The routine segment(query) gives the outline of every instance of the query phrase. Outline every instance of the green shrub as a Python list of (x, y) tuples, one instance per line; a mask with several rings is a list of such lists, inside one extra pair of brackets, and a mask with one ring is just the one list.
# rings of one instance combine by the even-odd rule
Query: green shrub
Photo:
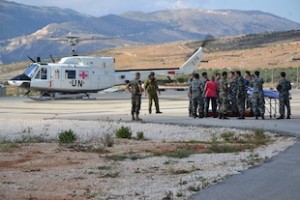
[(72, 142), (76, 141), (77, 138), (75, 133), (70, 129), (69, 130), (65, 130), (59, 133), (58, 138), (60, 143), (74, 143)]
[(141, 130), (140, 132), (137, 132), (137, 140), (144, 140), (144, 134)]
[(116, 137), (119, 138), (124, 138), (131, 139), (132, 133), (129, 127), (120, 126), (122, 127), (116, 130)]
[(226, 142), (233, 142), (234, 141), (234, 137), (235, 133), (233, 132), (232, 132), (228, 131), (230, 132), (225, 132), (221, 134), (221, 136), (224, 140)]
[(165, 156), (169, 157), (183, 159), (181, 158), (186, 158), (195, 153), (195, 152), (191, 150), (182, 149), (178, 149), (172, 152), (159, 152), (152, 154), (155, 156)]

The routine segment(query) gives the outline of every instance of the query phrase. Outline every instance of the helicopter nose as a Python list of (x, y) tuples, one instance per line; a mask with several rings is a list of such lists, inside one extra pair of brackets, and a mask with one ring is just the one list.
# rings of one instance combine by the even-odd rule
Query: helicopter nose
[(9, 81), (8, 79), (8, 84), (12, 86), (26, 88), (26, 89), (30, 88), (30, 83), (31, 79), (27, 76), (24, 74), (20, 74), (22, 75), (19, 75), (10, 79)]

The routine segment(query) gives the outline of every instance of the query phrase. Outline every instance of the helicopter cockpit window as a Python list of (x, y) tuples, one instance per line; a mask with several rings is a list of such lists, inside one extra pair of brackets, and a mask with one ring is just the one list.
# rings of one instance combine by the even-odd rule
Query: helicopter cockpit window
[(43, 66), (38, 72), (35, 77), (35, 79), (39, 79), (46, 80), (47, 78), (47, 68), (43, 68)]
[(33, 78), (34, 75), (38, 68), (39, 67), (35, 64), (31, 64), (26, 70), (24, 73), (26, 75), (30, 78)]
[(66, 70), (65, 73), (65, 78), (68, 79), (76, 79), (76, 70)]

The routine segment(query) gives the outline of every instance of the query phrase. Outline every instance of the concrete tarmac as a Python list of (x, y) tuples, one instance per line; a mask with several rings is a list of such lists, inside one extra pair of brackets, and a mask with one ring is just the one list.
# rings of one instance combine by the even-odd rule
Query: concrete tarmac
[[(248, 170), (243, 174), (234, 176), (221, 183), (204, 190), (194, 195), (192, 199), (209, 199), (211, 200), (224, 199), (238, 200), (243, 199), (271, 199), (275, 200), (292, 199), (300, 199), (300, 190), (298, 190), (300, 183), (300, 142), (297, 142), (294, 146), (261, 166)], [(54, 119), (77, 120), (117, 120), (130, 122), (131, 118), (130, 113), (130, 94), (126, 93), (112, 93), (108, 94), (97, 94), (92, 96), (96, 99), (88, 100), (65, 100), (43, 101), (36, 101), (23, 97), (0, 97), (0, 118), (7, 119)], [(188, 117), (188, 100), (186, 92), (171, 91), (163, 92), (160, 98), (160, 103), (162, 114), (155, 114), (155, 109), (153, 108), (153, 114), (148, 114), (148, 98), (143, 96), (141, 112), (141, 117), (144, 123), (159, 123), (176, 124), (197, 126), (226, 127), (230, 127), (246, 129), (256, 129), (260, 128), (283, 134), (300, 138), (300, 90), (293, 90), (291, 103), (292, 111), (292, 119), (288, 120), (278, 120), (270, 118), (266, 112), (266, 120), (256, 120), (252, 117), (242, 120), (238, 120), (234, 118), (227, 120), (221, 120), (213, 118), (195, 119)], [(277, 109), (277, 116), (279, 115)]]

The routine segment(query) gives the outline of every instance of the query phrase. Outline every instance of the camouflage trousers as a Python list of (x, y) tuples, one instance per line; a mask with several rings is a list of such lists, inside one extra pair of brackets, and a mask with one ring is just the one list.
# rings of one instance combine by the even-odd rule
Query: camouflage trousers
[(202, 115), (204, 111), (204, 100), (202, 96), (202, 95), (198, 96), (192, 96), (192, 104), (193, 108), (192, 112), (193, 116), (196, 116), (198, 112), (200, 116), (201, 115)]
[(253, 114), (256, 116), (263, 115), (265, 112), (265, 103), (264, 96), (263, 92), (259, 92), (261, 93), (253, 93), (253, 94), (251, 98), (251, 103), (252, 103), (251, 107), (253, 110)]
[(237, 103), (238, 111), (240, 115), (240, 116), (244, 116), (245, 112), (245, 103), (246, 97), (244, 96), (239, 96), (237, 99)]
[(228, 99), (226, 94), (220, 93), (219, 98), (220, 107), (219, 108), (219, 113), (224, 114), (228, 113), (227, 112), (228, 106)]
[(141, 105), (141, 95), (139, 94), (133, 94), (131, 100), (132, 107), (131, 108), (131, 114), (139, 114), (140, 109)]
[(285, 106), (287, 110), (287, 115), (290, 115), (291, 113), (290, 102), (289, 98), (289, 94), (280, 94), (279, 97), (279, 111), (280, 115), (284, 115), (285, 113)]
[(152, 111), (152, 103), (154, 100), (156, 111), (159, 112), (160, 110), (159, 105), (159, 101), (157, 93), (156, 92), (154, 93), (148, 93), (148, 99), (149, 101), (148, 106), (148, 110), (150, 114)]
[(236, 94), (230, 94), (228, 97), (228, 101), (230, 102), (228, 102), (230, 106), (230, 110), (234, 113), (237, 113), (238, 111), (237, 101)]
[(189, 112), (189, 116), (192, 116), (193, 112), (193, 106), (192, 97), (191, 96), (187, 97), (189, 98), (189, 107), (188, 108)]

